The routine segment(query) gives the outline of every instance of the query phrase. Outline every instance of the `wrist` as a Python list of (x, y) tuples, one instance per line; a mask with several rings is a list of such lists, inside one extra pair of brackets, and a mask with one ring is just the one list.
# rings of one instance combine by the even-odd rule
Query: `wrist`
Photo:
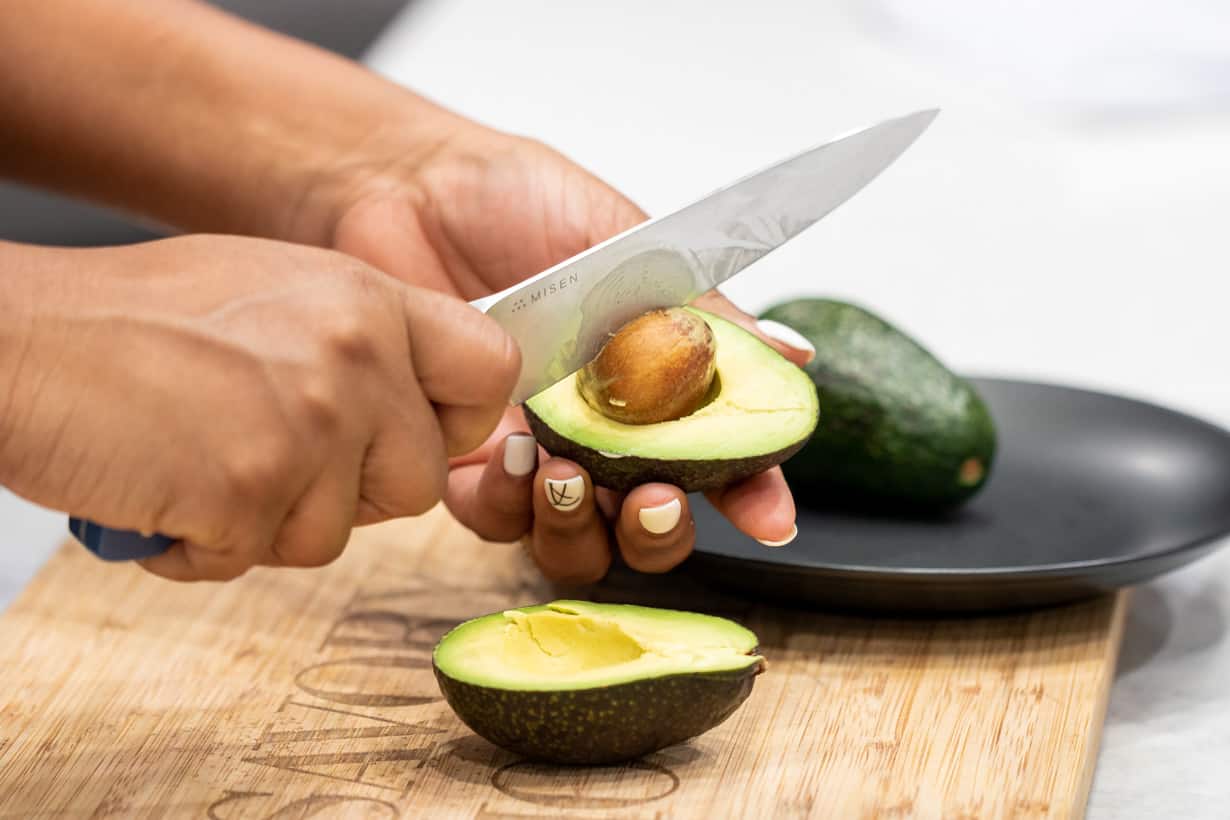
[[(23, 25), (0, 29), (0, 97), (5, 103), (0, 129), (0, 174), (112, 206), (188, 232), (239, 233), (319, 243), (335, 201), (345, 197), (354, 180), (401, 151), (408, 162), (461, 120), (348, 59), (242, 21), (204, 3), (95, 0), (18, 0), (15, 11)], [(66, 49), (46, 49), (45, 43), (72, 44)]]
[(383, 193), (414, 196), (421, 189), (417, 181), (423, 168), (444, 151), (465, 131), (476, 126), (404, 89), (398, 89), (367, 107), (351, 121), (359, 126), (342, 139), (323, 140), (314, 145), (296, 171), (295, 195), (287, 201), (274, 237), (282, 240), (332, 248), (336, 226), (350, 208), (363, 199)]

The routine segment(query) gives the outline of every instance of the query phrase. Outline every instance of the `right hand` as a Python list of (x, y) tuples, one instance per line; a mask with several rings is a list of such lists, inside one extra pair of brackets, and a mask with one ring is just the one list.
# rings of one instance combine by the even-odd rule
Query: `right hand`
[[(395, 127), (335, 160), (336, 178), (325, 172), (311, 195), (287, 198), (287, 202), (315, 202), (324, 214), (301, 208), (299, 218), (315, 228), (298, 237), (306, 241), (329, 239), (337, 249), (365, 260), (401, 280), (470, 298), (499, 291), (646, 219), (647, 215), (617, 191), (545, 145), (453, 121), (426, 160), (414, 162), (417, 134), (399, 144)], [(616, 550), (633, 570), (661, 573), (681, 564), (693, 549), (696, 533), (687, 496), (678, 486), (652, 482), (619, 494), (596, 487), (582, 466), (536, 448), (520, 408), (511, 410), (495, 436), (474, 452), (455, 460), (445, 501), (456, 518), (479, 535), (498, 542), (522, 539), (541, 571), (551, 579), (576, 583), (594, 582), (606, 573)], [(709, 502), (743, 533), (767, 543), (783, 543), (797, 533), (795, 504), (781, 469), (776, 467), (706, 494)], [(735, 322), (797, 364), (804, 365), (814, 352), (768, 337), (751, 317), (713, 290), (693, 303)], [(548, 487), (564, 482), (575, 503), (559, 507), (552, 504)]]
[(116, 528), (160, 532), (179, 539), (168, 552), (141, 562), (151, 572), (176, 580), (230, 580), (256, 564), (317, 566), (338, 557), (353, 526), (427, 511), (443, 496), (449, 458), (474, 450), (496, 429), (518, 375), (517, 346), (493, 321), (456, 298), (408, 286), (343, 254), (270, 241), (229, 237), (191, 236), (121, 248), (80, 250), (35, 249), (10, 275), (6, 287), (27, 287), (19, 320), (0, 333), (0, 344), (19, 344), (21, 356), (0, 352), (8, 378), (7, 406), (0, 420), (0, 483), (32, 501)]

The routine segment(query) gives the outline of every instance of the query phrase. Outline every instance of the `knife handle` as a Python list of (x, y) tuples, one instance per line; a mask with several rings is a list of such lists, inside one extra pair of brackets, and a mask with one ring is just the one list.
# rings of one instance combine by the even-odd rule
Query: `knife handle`
[(103, 560), (108, 561), (126, 561), (152, 557), (166, 551), (177, 539), (159, 534), (147, 536), (135, 531), (112, 529), (103, 527), (93, 522), (77, 518), (69, 518), (69, 532), (87, 549)]

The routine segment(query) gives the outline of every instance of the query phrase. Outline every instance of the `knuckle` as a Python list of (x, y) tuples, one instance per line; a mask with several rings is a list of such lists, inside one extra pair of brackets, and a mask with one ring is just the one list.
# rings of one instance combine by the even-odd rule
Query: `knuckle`
[(317, 370), (300, 376), (294, 387), (291, 402), (295, 416), (304, 422), (313, 431), (331, 433), (341, 428), (345, 407), (339, 387), (334, 381)]
[(294, 461), (293, 448), (284, 435), (268, 435), (258, 440), (248, 440), (226, 452), (219, 460), (223, 497), (230, 503), (238, 502), (242, 504), (267, 498), (274, 493), (290, 472)]
[(323, 343), (325, 354), (329, 360), (340, 360), (348, 364), (365, 363), (376, 358), (378, 344), (362, 302), (356, 299), (351, 304), (345, 305), (336, 311), (323, 328)]
[(339, 263), (340, 269), (329, 298), (319, 305), (315, 318), (318, 323), (322, 353), (329, 362), (366, 362), (376, 356), (379, 350), (381, 318), (392, 314), (387, 284), (379, 279), (383, 276), (353, 259)]
[(442, 460), (433, 467), (430, 462), (425, 461), (411, 467), (419, 473), (416, 478), (399, 481), (393, 486), (382, 486), (376, 494), (365, 496), (370, 507), (378, 513), (381, 519), (390, 519), (405, 516), (417, 516), (432, 510), (444, 497), (447, 489), (448, 473), (448, 463)]

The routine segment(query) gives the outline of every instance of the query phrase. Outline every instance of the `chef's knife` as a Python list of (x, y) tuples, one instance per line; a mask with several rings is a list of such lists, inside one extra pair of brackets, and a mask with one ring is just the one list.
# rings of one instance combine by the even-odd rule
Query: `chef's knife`
[[(673, 213), (640, 224), (502, 292), (471, 303), (498, 321), (520, 345), (523, 369), (511, 399), (516, 405), (580, 369), (597, 354), (608, 335), (634, 316), (654, 308), (680, 306), (709, 291), (809, 227), (859, 191), (889, 165), (930, 125), (938, 110), (927, 110), (888, 120), (805, 151), (737, 181)], [(175, 542), (174, 538), (106, 528), (72, 517), (69, 532), (104, 560), (130, 560), (158, 555)]]

